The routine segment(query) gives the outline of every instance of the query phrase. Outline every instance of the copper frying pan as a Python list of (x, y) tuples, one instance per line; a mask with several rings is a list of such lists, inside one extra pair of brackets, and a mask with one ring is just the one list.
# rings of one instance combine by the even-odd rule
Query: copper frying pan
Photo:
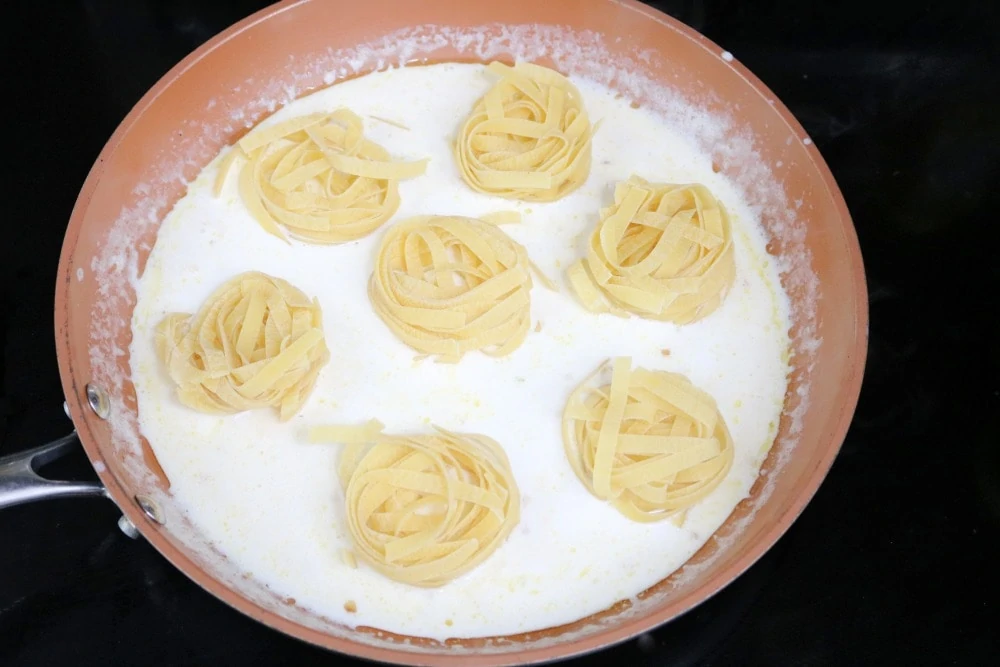
[[(400, 664), (481, 665), (521, 664), (571, 656), (620, 641), (677, 617), (729, 583), (773, 545), (811, 498), (832, 463), (847, 430), (858, 397), (867, 344), (867, 302), (861, 255), (848, 211), (829, 170), (799, 124), (765, 86), (723, 50), (685, 26), (633, 0), (472, 1), (428, 0), (416, 4), (374, 0), (357, 3), (304, 0), (285, 2), (255, 14), (212, 39), (167, 73), (139, 102), (111, 137), (87, 178), (70, 219), (60, 260), (55, 305), (56, 343), (64, 391), (77, 434), (100, 479), (100, 485), (50, 482), (33, 475), (32, 464), (69, 446), (71, 438), (0, 461), (0, 507), (58, 495), (107, 495), (123, 512), (123, 528), (136, 531), (199, 585), (240, 611), (284, 633), (344, 653)], [(184, 192), (186, 182), (221, 150), (280, 104), (335, 81), (385, 66), (450, 60), (481, 61), (517, 56), (601, 79), (642, 103), (656, 106), (655, 85), (672, 87), (691, 103), (724, 119), (722, 130), (697, 139), (761, 210), (771, 239), (768, 249), (785, 268), (783, 283), (793, 302), (793, 373), (776, 442), (751, 493), (714, 536), (683, 568), (641, 595), (569, 625), (517, 636), (443, 642), (394, 635), (374, 628), (346, 628), (281, 599), (239, 573), (198, 534), (171, 502), (169, 483), (136, 425), (136, 399), (129, 377), (128, 350), (135, 278), (140, 274), (163, 217)]]

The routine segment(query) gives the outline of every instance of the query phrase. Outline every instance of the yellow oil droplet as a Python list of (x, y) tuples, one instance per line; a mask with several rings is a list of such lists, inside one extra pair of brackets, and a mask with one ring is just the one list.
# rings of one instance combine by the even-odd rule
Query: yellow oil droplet
[(453, 621), (450, 619), (446, 619), (445, 621), (445, 625), (447, 626), (451, 626), (453, 625)]

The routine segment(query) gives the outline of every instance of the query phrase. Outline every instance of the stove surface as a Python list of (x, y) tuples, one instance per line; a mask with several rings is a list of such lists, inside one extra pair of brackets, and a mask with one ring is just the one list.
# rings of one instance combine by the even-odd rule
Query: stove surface
[[(999, 282), (994, 248), (1000, 162), (998, 7), (972, 0), (894, 3), (856, 0), (836, 2), (677, 0), (651, 3), (706, 34), (756, 73), (798, 117), (829, 163), (851, 209), (864, 252), (871, 302), (869, 363), (856, 418), (829, 476), (799, 520), (770, 552), (732, 585), (687, 615), (647, 635), (566, 665), (873, 664), (985, 664), (999, 653), (997, 546), (1000, 529), (1000, 397), (996, 312), (989, 306)], [(73, 428), (63, 412), (52, 330), (52, 289), (64, 229), (79, 188), (99, 150), (131, 106), (166, 70), (208, 38), (265, 4), (248, 0), (219, 2), (78, 0), (57, 5), (31, 2), (8, 12), (7, 82), (12, 175), (4, 179), (3, 381), (0, 457), (56, 439)], [(143, 541), (132, 541), (119, 532), (114, 505), (99, 499), (73, 499), (22, 506), (0, 512), (0, 666), (364, 664), (290, 639), (244, 617), (202, 591)], [(80, 450), (45, 469), (53, 479), (92, 479), (94, 475)]]

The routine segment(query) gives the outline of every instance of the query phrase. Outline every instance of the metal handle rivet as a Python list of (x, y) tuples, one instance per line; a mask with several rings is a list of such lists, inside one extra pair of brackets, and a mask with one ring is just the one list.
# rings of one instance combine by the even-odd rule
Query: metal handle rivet
[(86, 393), (88, 404), (97, 416), (102, 419), (107, 419), (110, 413), (110, 403), (106, 392), (102, 389), (92, 384), (86, 385)]
[(162, 511), (157, 503), (148, 497), (143, 495), (136, 495), (135, 499), (137, 503), (147, 517), (151, 520), (159, 524), (164, 524), (164, 519)]

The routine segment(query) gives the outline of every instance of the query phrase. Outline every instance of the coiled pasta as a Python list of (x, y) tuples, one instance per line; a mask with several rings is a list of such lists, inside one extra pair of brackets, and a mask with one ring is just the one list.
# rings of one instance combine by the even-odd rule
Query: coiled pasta
[(209, 413), (230, 413), (270, 406), (277, 407), (281, 420), (287, 420), (297, 412), (310, 394), (320, 371), (329, 358), (322, 327), (322, 313), (318, 303), (284, 280), (255, 272), (248, 272), (235, 277), (217, 289), (194, 315), (175, 313), (167, 315), (156, 329), (155, 340), (158, 354), (176, 387), (179, 400), (190, 408)]
[(671, 321), (680, 324), (693, 322), (713, 312), (722, 302), (735, 277), (735, 264), (730, 222), (725, 210), (706, 187), (699, 185), (652, 184), (634, 176), (616, 187), (613, 206), (605, 208), (590, 239), (586, 258), (575, 263), (568, 271), (570, 283), (583, 305), (593, 312), (633, 313), (646, 318)]
[(387, 232), (381, 243), (368, 290), (374, 310), (402, 341), (419, 352), (438, 356), (441, 361), (456, 362), (468, 351), (478, 350), (493, 356), (503, 356), (517, 348), (526, 336), (530, 323), (531, 266), (525, 250), (495, 225), (476, 219), (454, 216), (422, 216), (398, 223)]
[(254, 219), (269, 233), (285, 240), (284, 231), (302, 241), (319, 244), (345, 243), (367, 235), (390, 218), (399, 207), (398, 181), (424, 174), (427, 161), (395, 162), (385, 149), (364, 137), (362, 119), (346, 108), (329, 113), (314, 113), (255, 130), (240, 140), (221, 166), (216, 187), (218, 193), (235, 159), (241, 156), (246, 161), (240, 170), (239, 192)]
[(520, 495), (505, 453), (498, 443), (484, 435), (455, 433), (439, 428), (433, 434), (394, 436), (375, 434), (381, 425), (374, 421), (353, 433), (341, 427), (316, 427), (309, 436), (312, 441), (350, 441), (342, 455), (338, 472), (345, 494), (348, 526), (359, 557), (390, 579), (417, 586), (432, 587), (443, 585), (480, 564), (500, 546), (520, 520)]
[(488, 67), (491, 72), (500, 76), (500, 80), (475, 106), (459, 132), (455, 147), (455, 155), (463, 179), (473, 190), (507, 198), (535, 201), (553, 201), (578, 188), (587, 178), (591, 164), (591, 124), (584, 108), (581, 94), (569, 80), (551, 69), (528, 63), (519, 63), (512, 67), (494, 61)]
[(690, 507), (718, 486), (731, 468), (733, 457), (732, 439), (712, 397), (692, 385), (682, 374), (631, 368), (628, 356), (613, 360), (610, 384), (595, 386), (593, 380), (606, 369), (604, 364), (572, 392), (565, 407), (562, 424), (565, 452), (574, 472), (594, 496), (611, 502), (618, 511), (634, 521), (649, 522), (664, 519)]

